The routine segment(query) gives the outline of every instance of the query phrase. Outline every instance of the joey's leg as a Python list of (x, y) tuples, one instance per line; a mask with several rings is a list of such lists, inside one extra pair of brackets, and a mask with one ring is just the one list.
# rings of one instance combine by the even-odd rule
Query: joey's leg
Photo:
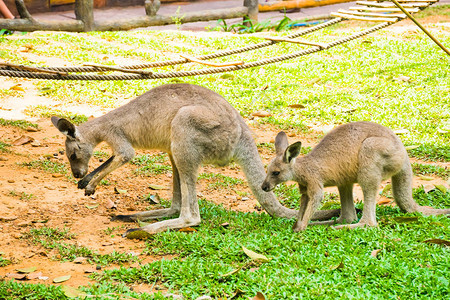
[(362, 188), (364, 199), (363, 215), (359, 222), (355, 224), (350, 224), (340, 225), (335, 227), (336, 229), (347, 228), (353, 228), (369, 226), (372, 227), (377, 227), (376, 214), (376, 199), (379, 185), (380, 185), (382, 176), (378, 166), (370, 161), (365, 164), (361, 166), (362, 171), (359, 172), (358, 177), (358, 182)]
[(323, 197), (323, 188), (320, 186), (313, 186), (311, 185), (307, 187), (307, 194), (308, 200), (306, 204), (306, 207), (303, 211), (302, 206), (299, 213), (299, 217), (293, 227), (296, 232), (305, 230), (314, 213), (318, 208)]
[(170, 217), (179, 215), (181, 207), (181, 193), (179, 173), (176, 165), (171, 154), (169, 154), (170, 161), (171, 161), (173, 177), (173, 193), (172, 200), (170, 208), (158, 209), (149, 211), (139, 212), (134, 214), (126, 215), (119, 215), (113, 216), (112, 220), (117, 220), (125, 222), (134, 222), (138, 220), (143, 221), (153, 219), (157, 219), (166, 217)]
[(338, 186), (340, 196), (341, 206), (341, 215), (337, 220), (333, 220), (321, 222), (314, 222), (309, 225), (332, 225), (338, 223), (347, 223), (347, 224), (351, 223), (357, 219), (356, 209), (355, 208), (353, 198), (353, 184), (348, 184), (350, 185)]
[(338, 188), (340, 196), (341, 204), (341, 214), (339, 218), (337, 219), (337, 223), (351, 223), (356, 220), (357, 220), (357, 216), (355, 207), (353, 199), (353, 184), (347, 184), (349, 185), (339, 186)]

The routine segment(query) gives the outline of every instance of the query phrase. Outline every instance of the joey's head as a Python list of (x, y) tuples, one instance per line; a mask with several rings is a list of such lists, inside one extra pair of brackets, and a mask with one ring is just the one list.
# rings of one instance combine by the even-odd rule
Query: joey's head
[(66, 136), (65, 147), (66, 145), (66, 154), (69, 160), (71, 167), (72, 172), (75, 178), (82, 178), (87, 174), (88, 170), (88, 165), (89, 161), (92, 156), (93, 152), (93, 147), (91, 143), (86, 142), (76, 126), (72, 123), (64, 118), (60, 118), (53, 116), (51, 120), (54, 126), (62, 133)]
[(298, 156), (300, 152), (301, 146), (301, 142), (297, 142), (289, 146), (287, 136), (284, 132), (280, 132), (276, 137), (275, 142), (276, 156), (269, 164), (267, 170), (267, 174), (265, 179), (261, 187), (264, 191), (268, 192), (272, 190), (279, 184), (293, 179), (294, 177), (293, 165), (295, 161), (294, 158)]

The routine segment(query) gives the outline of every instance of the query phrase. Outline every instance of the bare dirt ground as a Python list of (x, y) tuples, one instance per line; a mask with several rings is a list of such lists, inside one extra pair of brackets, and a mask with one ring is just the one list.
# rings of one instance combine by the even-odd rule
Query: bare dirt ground
[[(92, 269), (92, 265), (61, 262), (56, 252), (45, 249), (41, 246), (33, 244), (23, 236), (32, 229), (45, 227), (67, 229), (76, 236), (70, 242), (93, 250), (105, 255), (114, 251), (125, 253), (134, 253), (140, 257), (142, 264), (163, 258), (140, 254), (146, 245), (141, 241), (124, 239), (120, 235), (127, 229), (138, 225), (111, 221), (110, 214), (126, 214), (149, 209), (157, 209), (159, 205), (150, 205), (143, 200), (144, 195), (156, 194), (165, 199), (171, 199), (171, 173), (147, 177), (134, 174), (137, 166), (129, 164), (110, 174), (107, 179), (110, 184), (99, 186), (94, 196), (84, 196), (84, 191), (77, 189), (76, 182), (69, 176), (70, 171), (66, 156), (59, 151), (64, 150), (64, 137), (51, 124), (49, 119), (33, 119), (24, 114), (24, 109), (31, 105), (35, 106), (41, 104), (53, 106), (69, 111), (96, 116), (103, 114), (105, 110), (94, 107), (63, 107), (53, 100), (38, 95), (32, 81), (2, 78), (0, 84), (4, 89), (20, 83), (24, 94), (20, 97), (8, 97), (0, 100), (0, 117), (7, 119), (27, 119), (39, 125), (39, 131), (29, 131), (14, 127), (0, 126), (0, 140), (10, 144), (22, 136), (28, 136), (39, 142), (9, 147), (10, 152), (0, 152), (0, 252), (3, 258), (11, 260), (12, 264), (0, 268), (0, 277), (4, 277), (8, 273), (15, 273), (18, 268), (35, 267), (46, 279), (34, 279), (27, 282), (51, 284), (54, 278), (65, 275), (72, 275), (71, 279), (63, 284), (77, 287), (91, 282), (84, 270)], [(208, 189), (209, 180), (198, 180), (198, 195), (229, 209), (241, 211), (255, 211), (257, 203), (246, 185), (238, 185), (231, 189)], [(39, 169), (26, 167), (21, 164), (38, 160), (47, 160), (65, 164), (68, 171), (67, 175), (55, 174)], [(254, 130), (256, 143), (272, 142), (278, 130), (272, 126), (264, 125), (248, 120), (250, 127)], [(322, 133), (320, 125), (311, 126), (314, 131), (306, 136), (294, 131), (288, 131), (291, 141), (302, 140), (305, 146), (314, 146)], [(239, 167), (216, 168), (206, 165), (198, 173), (208, 172), (217, 173), (246, 180)], [(416, 177), (413, 186), (441, 184), (448, 188), (448, 184), (438, 177), (429, 182)], [(268, 149), (261, 149), (260, 154), (266, 164), (273, 154)], [(167, 187), (156, 191), (149, 188), (149, 183)], [(100, 164), (99, 159), (93, 158), (91, 164), (91, 170)], [(236, 191), (249, 193), (249, 199), (242, 198)], [(96, 150), (109, 151), (107, 145), (101, 144)], [(361, 191), (356, 187), (355, 198), (361, 200)], [(135, 286), (136, 291), (149, 289), (145, 285)], [(158, 151), (137, 151), (137, 154), (150, 153), (158, 153)], [(384, 198), (380, 197), (380, 204), (392, 202)], [(439, 163), (443, 166), (450, 167), (450, 163)], [(329, 188), (328, 192), (337, 192), (335, 188)], [(106, 268), (116, 268), (114, 264)], [(111, 209), (111, 202), (115, 207)]]

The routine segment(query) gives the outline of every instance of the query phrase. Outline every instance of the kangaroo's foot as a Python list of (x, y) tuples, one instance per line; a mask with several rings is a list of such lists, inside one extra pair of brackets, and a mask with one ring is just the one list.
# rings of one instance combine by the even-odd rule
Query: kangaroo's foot
[(127, 230), (122, 236), (127, 237), (130, 233), (138, 231), (143, 231), (149, 234), (154, 234), (168, 230), (173, 229), (179, 229), (194, 226), (200, 225), (200, 219), (192, 218), (179, 218), (153, 223), (140, 228), (135, 228)]
[(379, 226), (376, 224), (378, 223), (373, 224), (366, 222), (362, 222), (360, 221), (359, 223), (351, 224), (342, 224), (344, 225), (333, 226), (334, 229), (342, 229), (347, 228), (351, 229), (356, 228), (375, 227)]
[(128, 215), (118, 215), (112, 216), (111, 220), (114, 221), (133, 222), (140, 221), (144, 221), (152, 219), (157, 219), (167, 217), (171, 217), (179, 214), (179, 210), (171, 208), (166, 208), (168, 209), (160, 209), (142, 212), (137, 213)]

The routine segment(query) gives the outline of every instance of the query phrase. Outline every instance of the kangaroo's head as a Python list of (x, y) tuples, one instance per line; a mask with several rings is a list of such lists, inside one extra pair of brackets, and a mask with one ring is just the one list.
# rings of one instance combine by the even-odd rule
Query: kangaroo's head
[(66, 119), (53, 116), (51, 120), (54, 126), (62, 133), (67, 137), (65, 142), (66, 150), (66, 154), (69, 160), (71, 167), (72, 172), (75, 178), (82, 178), (87, 174), (88, 170), (88, 165), (89, 161), (92, 156), (93, 152), (93, 147), (90, 143), (86, 142), (75, 125)]
[(279, 184), (293, 179), (294, 177), (293, 165), (296, 160), (292, 160), (299, 155), (301, 147), (301, 142), (297, 142), (291, 145), (289, 145), (286, 133), (285, 132), (281, 132), (277, 134), (275, 141), (276, 156), (269, 164), (267, 170), (267, 175), (261, 187), (264, 191), (268, 192), (272, 190)]

